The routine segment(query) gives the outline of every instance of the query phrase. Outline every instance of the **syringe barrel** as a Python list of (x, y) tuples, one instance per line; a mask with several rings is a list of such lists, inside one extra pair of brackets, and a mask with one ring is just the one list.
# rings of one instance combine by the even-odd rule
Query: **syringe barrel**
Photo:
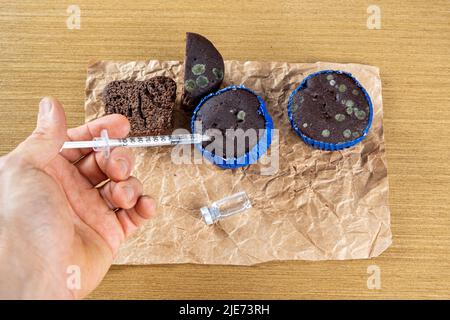
[(111, 149), (110, 148), (123, 146), (131, 148), (144, 147), (154, 147), (175, 145), (182, 144), (197, 144), (202, 142), (211, 140), (211, 137), (198, 134), (183, 134), (175, 135), (153, 136), (132, 137), (120, 139), (109, 139), (106, 128), (101, 131), (100, 137), (96, 137), (91, 141), (66, 141), (61, 149), (86, 148), (91, 148), (97, 152), (103, 152), (108, 159)]
[(152, 147), (173, 145), (182, 144), (188, 144), (199, 143), (206, 139), (202, 135), (196, 134), (186, 134), (184, 135), (171, 135), (153, 136), (131, 137), (119, 140), (122, 144), (122, 146), (131, 147), (129, 148), (138, 147)]

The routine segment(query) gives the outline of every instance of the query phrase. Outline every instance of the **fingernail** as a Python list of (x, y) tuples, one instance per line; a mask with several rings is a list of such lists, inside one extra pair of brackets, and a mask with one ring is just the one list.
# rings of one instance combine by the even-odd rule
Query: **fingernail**
[(46, 97), (42, 99), (39, 104), (39, 114), (44, 116), (50, 114), (50, 113), (52, 109), (52, 103), (50, 99)]
[(127, 177), (129, 173), (128, 162), (125, 160), (120, 158), (115, 160), (118, 162), (119, 166), (120, 170), (119, 168), (122, 177)]
[(132, 188), (128, 186), (124, 187), (123, 188), (123, 189), (126, 195), (128, 201), (132, 201), (134, 197), (134, 192), (133, 188)]

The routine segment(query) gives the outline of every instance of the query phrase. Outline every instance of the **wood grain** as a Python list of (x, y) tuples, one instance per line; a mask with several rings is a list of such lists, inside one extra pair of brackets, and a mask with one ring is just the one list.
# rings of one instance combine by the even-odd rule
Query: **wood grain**
[[(364, 261), (294, 262), (268, 263), (254, 267), (183, 265), (155, 266), (114, 266), (99, 287), (89, 298), (144, 298), (159, 299), (182, 298), (190, 299), (217, 298), (227, 299), (286, 298), (332, 298), (450, 298), (450, 4), (449, 0), (417, 1), (301, 1), (101, 1), (21, 1), (17, 3), (0, 0), (0, 153), (6, 154), (33, 130), (39, 98), (45, 95), (56, 95), (65, 105), (70, 127), (82, 124), (84, 117), (83, 111), (86, 64), (93, 59), (137, 60), (146, 59), (183, 59), (185, 31), (202, 32), (215, 43), (226, 59), (304, 62), (326, 61), (363, 63), (380, 66), (383, 84), (384, 120), (390, 184), (390, 199), (394, 245), (379, 258)], [(381, 268), (382, 290), (367, 290), (367, 266), (377, 264)], [(66, 26), (67, 8), (72, 3), (81, 7), (81, 30), (69, 30)], [(366, 25), (367, 8), (372, 3), (381, 7), (381, 30), (369, 30)]]

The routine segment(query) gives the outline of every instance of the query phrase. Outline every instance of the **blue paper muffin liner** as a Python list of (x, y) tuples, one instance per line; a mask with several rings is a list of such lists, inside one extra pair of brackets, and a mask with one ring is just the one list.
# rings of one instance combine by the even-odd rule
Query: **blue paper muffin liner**
[(196, 145), (196, 147), (207, 160), (224, 169), (232, 169), (247, 166), (256, 162), (268, 149), (272, 141), (273, 130), (274, 128), (272, 119), (268, 112), (264, 101), (261, 97), (251, 90), (242, 85), (239, 86), (233, 85), (203, 97), (195, 109), (191, 121), (191, 127), (192, 133), (196, 133), (196, 129), (195, 126), (197, 113), (205, 102), (212, 97), (219, 95), (227, 91), (234, 90), (244, 90), (253, 94), (256, 96), (260, 104), (258, 111), (264, 116), (265, 122), (265, 129), (263, 135), (258, 139), (258, 143), (247, 153), (240, 157), (227, 159), (213, 154), (209, 151), (203, 148), (201, 143)]
[[(372, 124), (373, 116), (373, 106), (372, 101), (369, 95), (365, 89), (354, 76), (350, 73), (338, 70), (322, 70), (309, 75), (305, 78), (303, 80), (300, 84), (292, 93), (289, 98), (287, 110), (289, 119), (292, 127), (297, 134), (304, 142), (313, 147), (318, 149), (332, 151), (340, 150), (351, 147), (357, 144), (363, 140), (367, 135), (369, 131)], [(298, 91), (305, 88), (308, 80), (313, 77), (319, 74), (323, 74), (334, 73), (343, 74), (349, 76), (356, 83), (357, 87), (361, 89), (368, 103), (369, 107), (369, 116), (368, 123), (364, 130), (362, 131), (362, 135), (356, 139), (340, 143), (328, 143), (313, 139), (302, 133), (298, 126), (293, 118), (293, 114), (291, 111), (291, 107), (294, 97)]]

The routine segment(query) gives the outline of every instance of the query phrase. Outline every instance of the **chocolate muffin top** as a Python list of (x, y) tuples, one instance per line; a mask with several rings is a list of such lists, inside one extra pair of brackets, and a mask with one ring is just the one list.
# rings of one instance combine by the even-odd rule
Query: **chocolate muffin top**
[(352, 77), (346, 74), (335, 72), (325, 72), (314, 75), (307, 80), (304, 86), (299, 89), (292, 98), (291, 107), (292, 119), (298, 129), (306, 136), (317, 141), (336, 144), (354, 140), (362, 136), (369, 123), (370, 115), (370, 111), (369, 103), (362, 89)]
[(184, 89), (182, 99), (182, 105), (185, 110), (193, 110), (204, 96), (219, 89), (224, 76), (224, 62), (220, 53), (208, 39), (196, 33), (187, 33), (186, 37), (185, 75), (184, 73)]
[[(210, 135), (214, 140), (211, 142), (204, 142), (203, 147), (212, 152), (212, 153), (225, 159), (236, 158), (240, 157), (249, 152), (257, 143), (263, 131), (260, 129), (265, 129), (265, 119), (260, 110), (260, 102), (255, 94), (242, 89), (234, 89), (222, 92), (207, 99), (196, 113), (195, 121), (201, 121), (202, 132)], [(227, 146), (233, 146), (232, 150), (227, 150)]]

